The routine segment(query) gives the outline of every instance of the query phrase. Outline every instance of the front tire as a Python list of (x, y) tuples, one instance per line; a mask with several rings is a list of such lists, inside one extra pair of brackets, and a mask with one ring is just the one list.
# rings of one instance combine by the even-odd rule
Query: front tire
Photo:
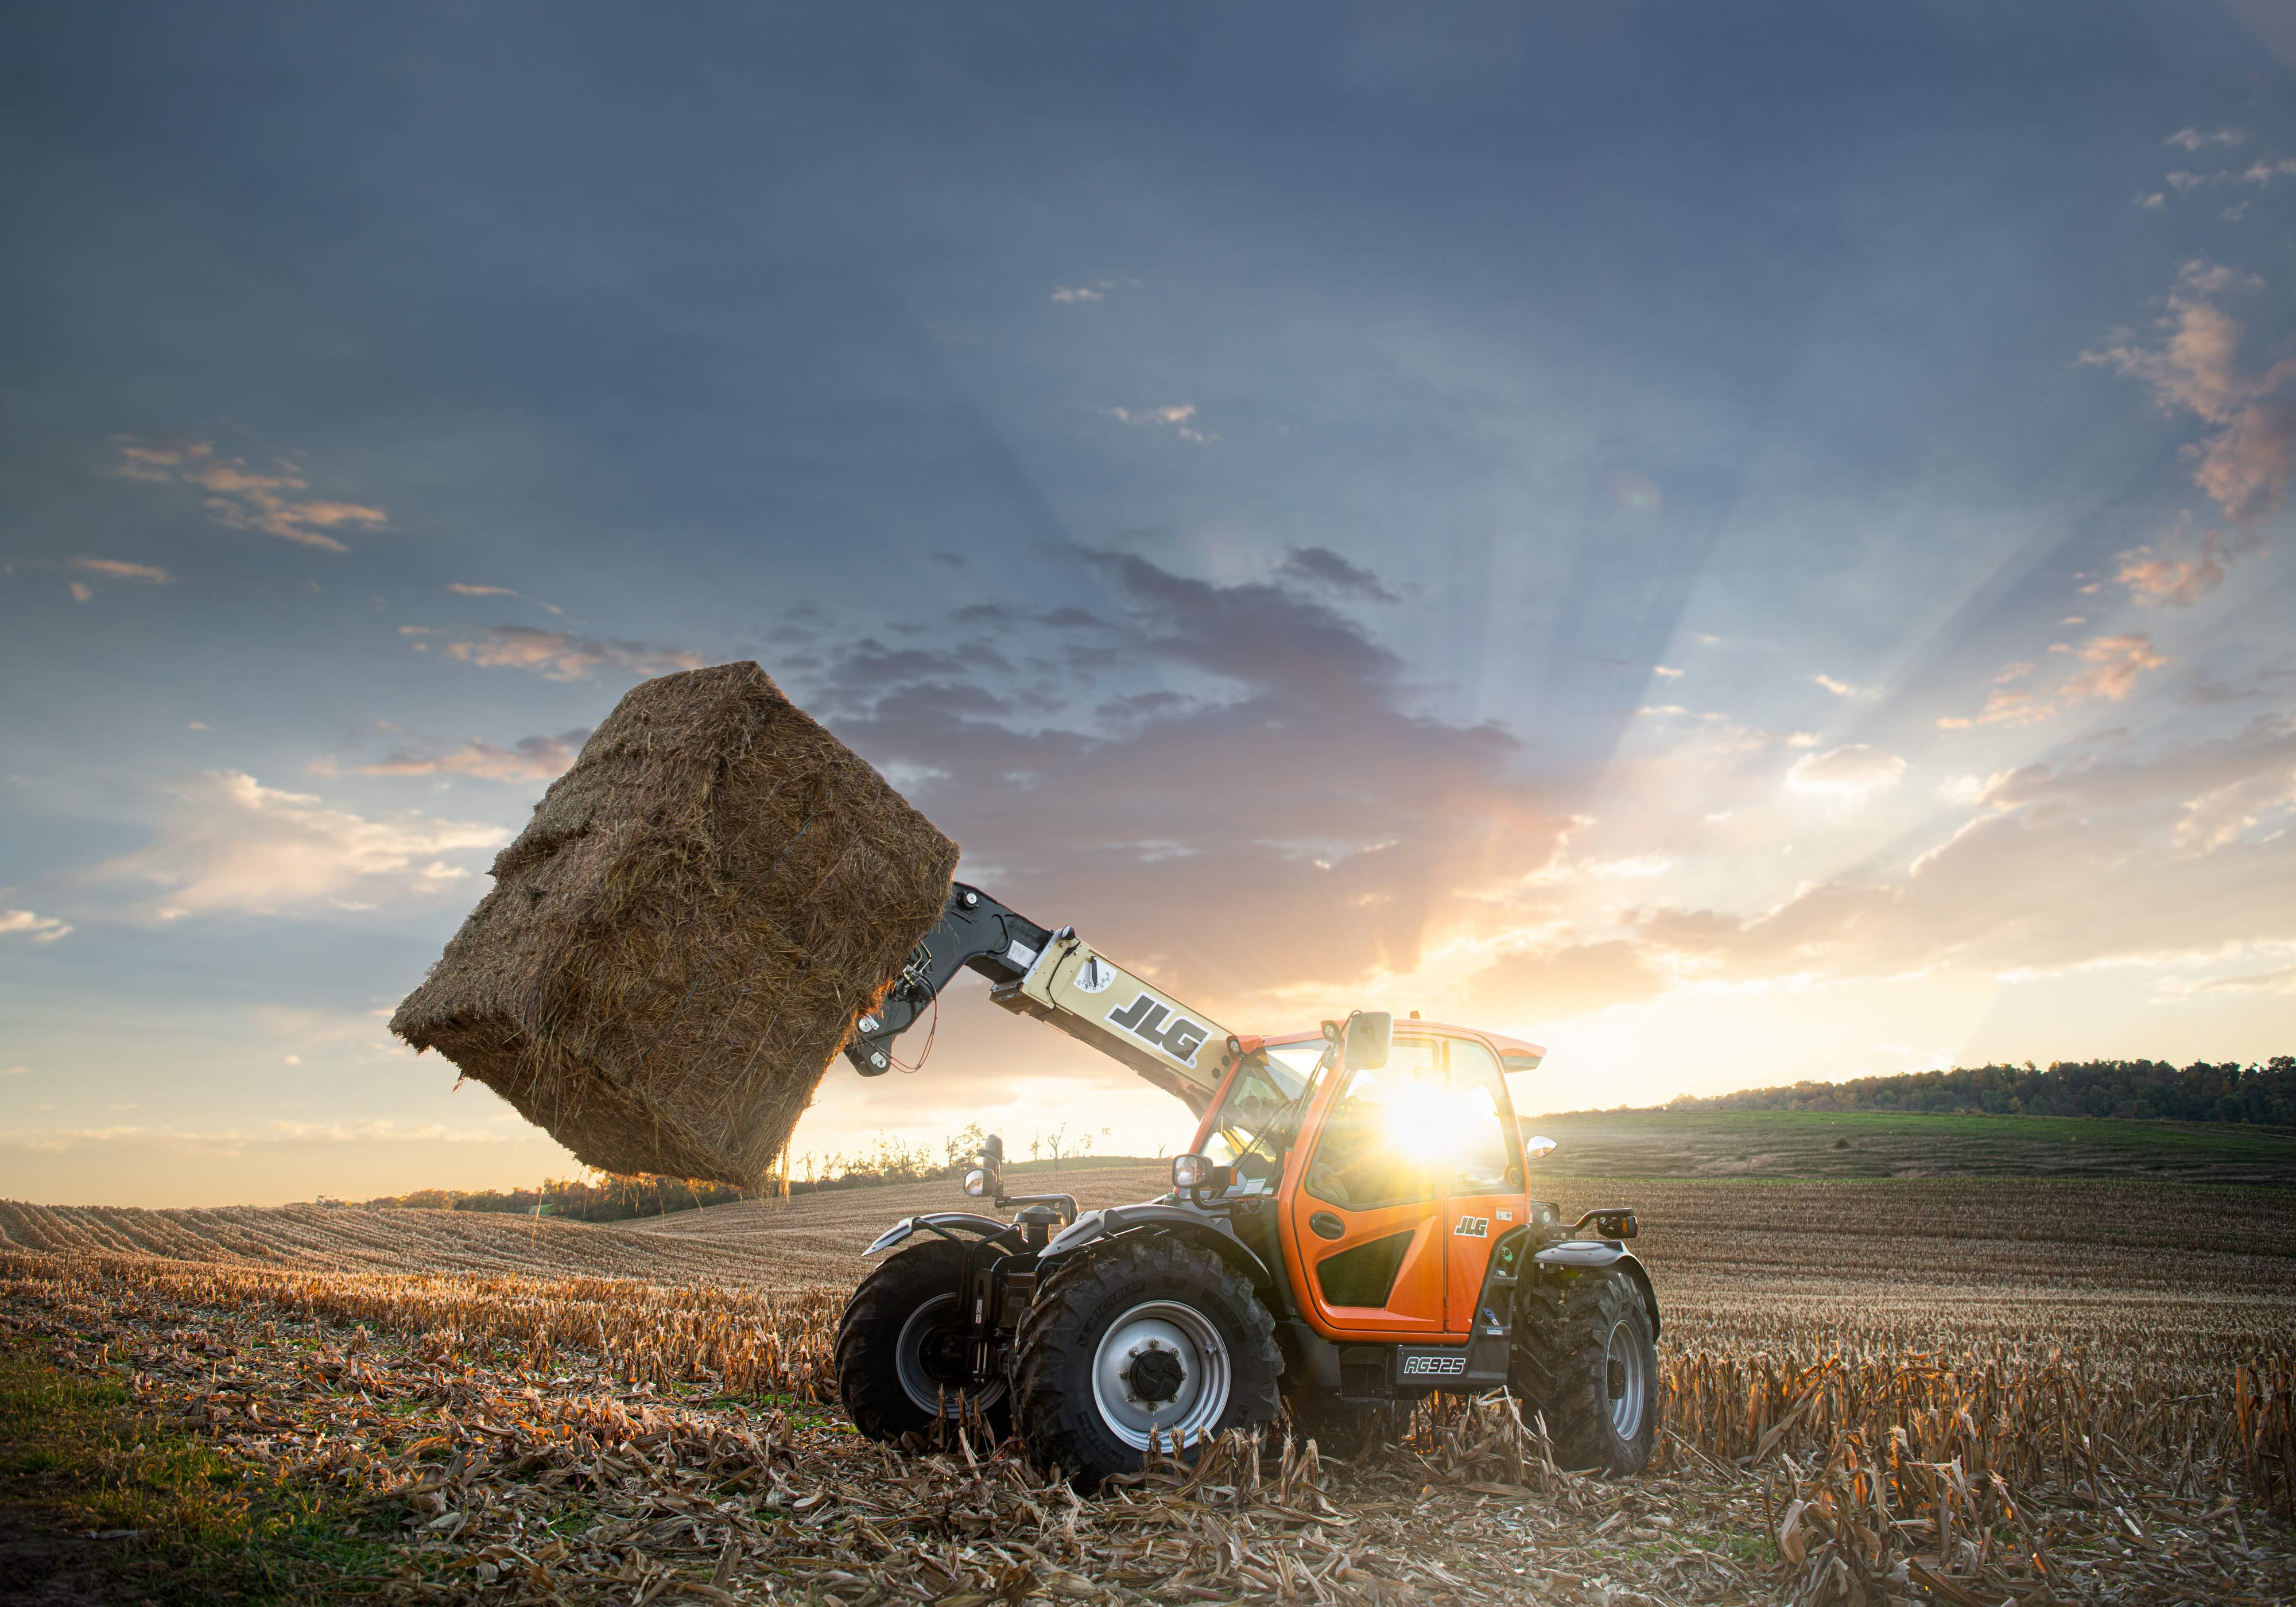
[(1542, 1269), (1517, 1290), (1518, 1315), (1509, 1382), (1526, 1405), (1543, 1414), (1561, 1466), (1623, 1475), (1641, 1472), (1654, 1449), (1658, 1406), (1658, 1373), (1652, 1324), (1639, 1287), (1628, 1274), (1614, 1268)]
[(1000, 1441), (1009, 1431), (1008, 1387), (1001, 1378), (979, 1385), (967, 1373), (968, 1333), (963, 1299), (964, 1246), (937, 1238), (902, 1250), (874, 1268), (857, 1289), (843, 1312), (835, 1349), (839, 1394), (855, 1427), (868, 1439), (891, 1443), (962, 1416), (968, 1398)]
[(1088, 1491), (1111, 1474), (1139, 1470), (1152, 1436), (1185, 1455), (1227, 1430), (1268, 1422), (1276, 1416), (1281, 1362), (1272, 1317), (1248, 1282), (1216, 1254), (1176, 1237), (1149, 1236), (1118, 1242), (1060, 1269), (1040, 1288), (1019, 1332), (1015, 1368), (1017, 1422), (1029, 1449)]

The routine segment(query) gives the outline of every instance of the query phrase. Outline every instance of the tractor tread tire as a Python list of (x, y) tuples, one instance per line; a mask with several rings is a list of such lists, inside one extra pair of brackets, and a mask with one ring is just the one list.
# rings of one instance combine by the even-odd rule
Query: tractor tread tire
[(1270, 1422), (1279, 1409), (1278, 1379), (1283, 1365), (1275, 1337), (1274, 1319), (1250, 1283), (1218, 1254), (1173, 1234), (1121, 1238), (1070, 1261), (1039, 1285), (1016, 1335), (1013, 1411), (1021, 1439), (1037, 1461), (1063, 1472), (1087, 1494), (1110, 1475), (1139, 1471), (1144, 1453), (1113, 1436), (1102, 1423), (1090, 1378), (1094, 1357), (1106, 1327), (1133, 1306), (1152, 1300), (1185, 1300), (1216, 1321), (1229, 1348), (1231, 1394), (1215, 1432)]
[[(937, 1415), (917, 1406), (898, 1376), (896, 1346), (908, 1316), (921, 1302), (944, 1292), (961, 1295), (966, 1247), (948, 1240), (933, 1238), (902, 1250), (873, 1268), (855, 1290), (841, 1316), (834, 1351), (838, 1393), (851, 1423), (865, 1438), (898, 1445), (907, 1434), (930, 1432)], [(981, 1411), (1000, 1440), (1009, 1430), (1008, 1391)]]
[[(1658, 1401), (1654, 1341), (1640, 1289), (1628, 1274), (1617, 1268), (1565, 1269), (1546, 1268), (1519, 1285), (1510, 1383), (1525, 1406), (1543, 1414), (1557, 1462), (1568, 1470), (1595, 1469), (1615, 1476), (1639, 1472), (1648, 1464), (1655, 1444)], [(1645, 1406), (1637, 1434), (1622, 1438), (1612, 1420), (1605, 1364), (1606, 1336), (1622, 1321), (1643, 1350)]]

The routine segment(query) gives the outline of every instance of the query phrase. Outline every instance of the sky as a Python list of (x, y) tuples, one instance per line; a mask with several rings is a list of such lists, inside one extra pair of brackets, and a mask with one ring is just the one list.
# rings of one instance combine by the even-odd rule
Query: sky
[[(1489, 1027), (1550, 1047), (1513, 1092), (1527, 1112), (2005, 1059), (2256, 1060), (2296, 1051), (2296, 14), (2279, 4), (911, 6), (636, 8), (546, 5), (19, 7), (0, 76), (0, 1195), (46, 1202), (203, 1205), (530, 1184), (576, 1163), (485, 1088), (390, 1040), (383, 1023), (485, 888), (488, 865), (620, 694), (650, 675), (751, 658), (963, 845), (962, 877), (1107, 951), (1229, 1028), (1277, 1032), (1361, 1006)], [(1186, 1112), (1115, 1063), (991, 1005), (973, 978), (952, 987), (923, 1070), (866, 1082), (834, 1066), (793, 1143), (812, 1158), (984, 1127), (1136, 1154), (1185, 1145)]]

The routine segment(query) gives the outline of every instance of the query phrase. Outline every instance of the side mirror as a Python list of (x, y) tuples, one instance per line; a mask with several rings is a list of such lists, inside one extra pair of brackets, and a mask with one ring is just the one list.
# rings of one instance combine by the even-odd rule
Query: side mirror
[(1528, 1159), (1534, 1161), (1540, 1160), (1557, 1147), (1556, 1140), (1542, 1136), (1535, 1136), (1526, 1139), (1525, 1151)]
[(1345, 1030), (1345, 1056), (1350, 1070), (1378, 1070), (1384, 1067), (1389, 1060), (1391, 1046), (1393, 1019), (1390, 1012), (1358, 1012), (1349, 1017)]
[(964, 1180), (964, 1188), (966, 1194), (972, 1197), (1002, 1199), (1003, 1195), (1001, 1167), (1004, 1157), (1004, 1147), (1000, 1137), (992, 1134), (984, 1139), (980, 1152), (980, 1165), (968, 1171)]

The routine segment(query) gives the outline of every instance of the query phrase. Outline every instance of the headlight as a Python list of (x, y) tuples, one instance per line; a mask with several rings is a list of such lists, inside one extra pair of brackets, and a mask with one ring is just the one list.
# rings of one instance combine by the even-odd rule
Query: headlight
[(1172, 1178), (1176, 1191), (1185, 1193), (1200, 1189), (1210, 1181), (1213, 1167), (1208, 1158), (1198, 1154), (1184, 1154), (1175, 1158), (1172, 1168)]
[(968, 1196), (981, 1197), (988, 1192), (988, 1177), (984, 1168), (975, 1168), (967, 1172), (964, 1180), (964, 1191)]

